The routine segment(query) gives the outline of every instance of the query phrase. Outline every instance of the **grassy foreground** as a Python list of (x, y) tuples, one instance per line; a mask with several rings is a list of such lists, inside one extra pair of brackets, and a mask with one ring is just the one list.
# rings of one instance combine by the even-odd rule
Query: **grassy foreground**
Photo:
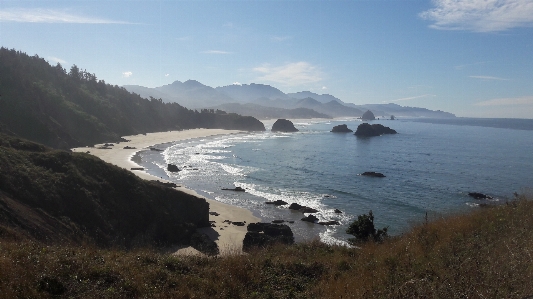
[(46, 245), (25, 240), (9, 230), (0, 230), (0, 298), (44, 298), (56, 296), (78, 298), (133, 298), (137, 297), (158, 298), (527, 298), (533, 294), (533, 200), (522, 197), (517, 201), (496, 207), (479, 209), (466, 215), (452, 216), (416, 226), (402, 236), (389, 239), (381, 244), (369, 243), (358, 249), (329, 246), (316, 242), (259, 250), (247, 255), (211, 258), (195, 257), (177, 257), (147, 249), (122, 250), (100, 249), (93, 246)]

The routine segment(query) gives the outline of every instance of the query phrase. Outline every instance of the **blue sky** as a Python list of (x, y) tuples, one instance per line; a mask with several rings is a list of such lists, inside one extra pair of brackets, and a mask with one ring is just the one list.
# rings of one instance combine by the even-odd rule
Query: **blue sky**
[(390, 103), (452, 112), (459, 116), (533, 118), (533, 0), (330, 1), (37, 1), (0, 1), (0, 45), (45, 58), (54, 66), (58, 61), (68, 70), (73, 63), (109, 83), (119, 85), (134, 84), (152, 87), (193, 79), (212, 87), (239, 84), (259, 83), (272, 85), (287, 93), (307, 90), (321, 94), (326, 93), (355, 104)]

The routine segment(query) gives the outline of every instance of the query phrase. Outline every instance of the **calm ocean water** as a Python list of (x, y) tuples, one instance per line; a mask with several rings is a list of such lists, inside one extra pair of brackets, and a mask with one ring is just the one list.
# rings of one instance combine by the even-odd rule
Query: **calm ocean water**
[[(326, 242), (342, 242), (349, 236), (344, 233), (349, 222), (361, 214), (372, 210), (378, 227), (388, 226), (391, 234), (400, 234), (413, 224), (423, 221), (427, 212), (430, 217), (439, 217), (446, 214), (478, 208), (479, 201), (469, 197), (467, 192), (483, 192), (501, 202), (513, 198), (513, 192), (526, 192), (533, 187), (533, 120), (479, 119), (459, 119), (453, 120), (389, 120), (373, 121), (395, 129), (400, 134), (361, 139), (351, 134), (329, 133), (334, 125), (345, 124), (354, 131), (361, 122), (356, 120), (305, 122), (295, 122), (299, 133), (254, 133), (199, 139), (159, 146), (165, 152), (143, 151), (136, 158), (149, 172), (195, 190), (210, 198), (249, 209), (264, 221), (279, 219), (296, 221), (290, 225), (298, 241), (319, 238)], [(274, 207), (263, 202), (277, 199), (309, 206), (320, 210), (315, 215), (324, 220), (339, 220), (340, 226), (323, 226), (300, 221), (302, 213), (289, 210), (287, 206)], [(385, 173), (385, 179), (360, 176), (365, 170)], [(167, 163), (177, 164), (183, 171), (174, 174), (165, 172)], [(240, 186), (246, 189), (246, 193), (220, 190)], [(340, 209), (343, 214), (335, 214), (333, 209)], [(266, 122), (267, 131), (273, 122)]]

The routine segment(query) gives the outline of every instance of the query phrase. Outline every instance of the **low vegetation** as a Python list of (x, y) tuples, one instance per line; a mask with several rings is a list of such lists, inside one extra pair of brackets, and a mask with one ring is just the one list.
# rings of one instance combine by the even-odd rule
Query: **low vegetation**
[(187, 244), (196, 228), (209, 225), (208, 204), (205, 200), (158, 184), (140, 179), (131, 172), (107, 163), (89, 154), (56, 150), (22, 139), (0, 134), (0, 224), (15, 230), (33, 239), (52, 244), (68, 242), (78, 244), (85, 242), (106, 246), (117, 246), (129, 248), (146, 244), (164, 245)]
[(249, 254), (214, 258), (175, 256), (153, 249), (134, 249), (129, 251), (99, 248), (89, 244), (73, 246), (66, 244), (47, 245), (26, 239), (7, 229), (0, 230), (0, 298), (45, 298), (49, 297), (118, 298), (152, 297), (165, 298), (526, 298), (533, 295), (533, 201), (522, 196), (515, 201), (497, 207), (481, 208), (466, 215), (451, 216), (416, 226), (401, 236), (388, 238), (381, 243), (368, 241), (357, 248), (330, 246), (316, 241), (292, 246), (277, 246), (264, 250), (253, 251)]

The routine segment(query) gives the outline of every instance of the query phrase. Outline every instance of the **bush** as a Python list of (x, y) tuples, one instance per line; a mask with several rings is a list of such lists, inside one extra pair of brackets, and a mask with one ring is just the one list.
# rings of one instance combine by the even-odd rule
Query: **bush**
[(376, 242), (381, 242), (387, 235), (388, 226), (381, 229), (376, 230), (374, 224), (374, 217), (372, 211), (369, 211), (368, 215), (365, 214), (359, 215), (357, 220), (355, 220), (351, 223), (345, 232), (356, 237), (347, 240), (352, 243), (365, 242), (372, 240)]

